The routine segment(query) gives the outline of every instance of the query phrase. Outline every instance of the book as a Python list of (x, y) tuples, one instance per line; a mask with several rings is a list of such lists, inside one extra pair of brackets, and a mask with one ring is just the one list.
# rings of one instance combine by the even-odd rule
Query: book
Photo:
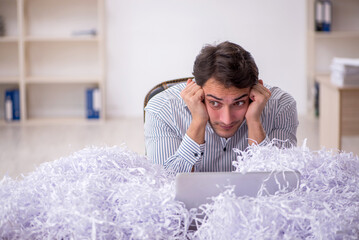
[(86, 117), (89, 119), (98, 119), (100, 118), (101, 104), (101, 97), (100, 90), (97, 88), (90, 88), (86, 90)]

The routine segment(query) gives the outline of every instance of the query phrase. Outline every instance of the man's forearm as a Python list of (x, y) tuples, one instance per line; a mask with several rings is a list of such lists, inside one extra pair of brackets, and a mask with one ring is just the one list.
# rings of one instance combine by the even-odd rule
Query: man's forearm
[(206, 122), (200, 121), (202, 122), (198, 122), (193, 120), (190, 125), (186, 132), (189, 137), (198, 144), (203, 144), (205, 141), (205, 132)]
[(251, 145), (254, 143), (254, 144), (258, 144), (262, 142), (265, 138), (266, 137), (266, 133), (264, 130), (262, 125), (260, 121), (258, 122), (254, 122), (254, 121), (252, 122), (247, 122), (248, 130), (248, 144)]

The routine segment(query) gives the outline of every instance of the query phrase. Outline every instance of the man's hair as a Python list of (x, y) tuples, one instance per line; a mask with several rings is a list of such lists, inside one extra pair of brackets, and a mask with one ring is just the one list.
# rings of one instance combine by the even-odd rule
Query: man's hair
[(239, 45), (227, 41), (216, 45), (207, 45), (203, 47), (200, 53), (196, 58), (193, 69), (193, 74), (198, 85), (203, 86), (209, 78), (213, 78), (221, 83), (228, 88), (233, 86), (239, 88), (244, 88), (251, 87), (258, 82), (258, 68), (251, 54)]

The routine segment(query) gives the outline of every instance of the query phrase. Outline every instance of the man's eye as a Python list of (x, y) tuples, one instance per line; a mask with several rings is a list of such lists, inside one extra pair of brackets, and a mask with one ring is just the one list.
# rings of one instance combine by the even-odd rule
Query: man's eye
[(244, 103), (244, 101), (237, 101), (239, 102), (235, 102), (234, 105), (237, 106), (242, 106)]
[(220, 103), (216, 101), (210, 101), (210, 104), (214, 107), (219, 107), (220, 105)]

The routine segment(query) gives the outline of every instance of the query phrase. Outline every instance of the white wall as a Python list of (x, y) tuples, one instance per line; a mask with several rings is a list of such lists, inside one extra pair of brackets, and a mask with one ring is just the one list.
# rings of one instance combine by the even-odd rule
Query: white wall
[(306, 95), (305, 57), (306, 49), (305, 42), (306, 28), (305, 1), (291, 0), (186, 0), (106, 0), (107, 17), (107, 109), (109, 117), (120, 116), (143, 116), (143, 100), (148, 90), (161, 81), (184, 77), (191, 76), (194, 59), (204, 44), (219, 42), (227, 40), (237, 43), (252, 53), (258, 65), (261, 79), (270, 84), (278, 86), (292, 94), (297, 101), (298, 110), (300, 114), (306, 112)]

